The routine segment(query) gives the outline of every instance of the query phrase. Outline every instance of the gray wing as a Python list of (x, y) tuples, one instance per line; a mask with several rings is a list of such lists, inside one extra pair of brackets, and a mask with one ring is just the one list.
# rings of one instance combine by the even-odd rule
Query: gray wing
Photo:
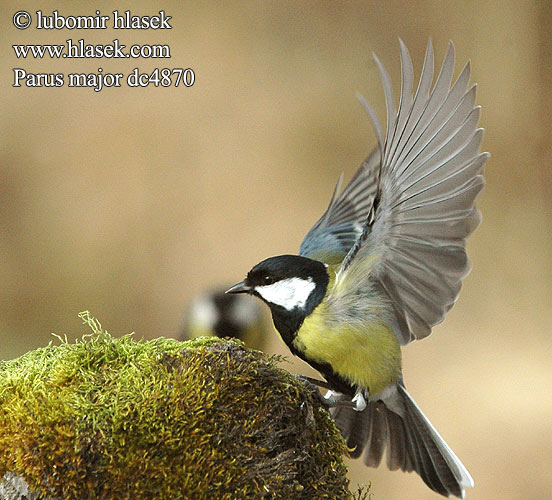
[[(430, 335), (432, 326), (442, 321), (459, 294), (462, 279), (469, 271), (464, 241), (480, 223), (480, 214), (473, 204), (484, 183), (482, 168), (489, 154), (479, 152), (483, 129), (477, 128), (481, 108), (475, 106), (475, 86), (468, 89), (470, 66), (466, 65), (455, 83), (451, 86), (454, 63), (454, 47), (450, 44), (435, 85), (431, 88), (434, 69), (432, 40), (428, 44), (421, 77), (416, 94), (412, 97), (413, 71), (410, 56), (404, 44), (400, 40), (402, 80), (399, 108), (395, 108), (392, 86), (387, 72), (374, 55), (383, 83), (388, 115), (377, 197), (373, 217), (367, 220), (363, 231), (342, 263), (336, 281), (336, 296), (331, 300), (346, 303), (350, 298), (346, 294), (359, 293), (367, 303), (371, 300), (367, 289), (383, 295), (392, 306), (394, 328), (401, 344)], [(349, 285), (339, 286), (340, 279)], [(353, 289), (349, 286), (354, 280)]]
[(340, 263), (363, 231), (364, 224), (373, 204), (377, 186), (377, 174), (380, 162), (380, 153), (377, 147), (362, 164), (341, 194), (339, 194), (343, 178), (343, 173), (339, 178), (327, 210), (306, 235), (300, 247), (299, 255), (317, 259), (329, 264)]

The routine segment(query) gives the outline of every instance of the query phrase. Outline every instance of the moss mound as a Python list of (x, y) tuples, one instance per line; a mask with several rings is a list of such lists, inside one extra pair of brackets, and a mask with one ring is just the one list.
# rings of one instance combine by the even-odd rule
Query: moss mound
[(65, 341), (30, 352), (17, 359), (0, 363), (0, 478), (8, 471), (21, 475), (34, 491), (54, 498), (73, 499), (249, 499), (352, 499), (341, 456), (347, 449), (326, 411), (306, 386), (276, 366), (277, 360), (247, 349), (237, 342), (212, 338), (181, 342), (165, 338), (141, 343), (128, 336), (114, 339), (84, 312), (82, 316), (95, 332), (72, 344)]

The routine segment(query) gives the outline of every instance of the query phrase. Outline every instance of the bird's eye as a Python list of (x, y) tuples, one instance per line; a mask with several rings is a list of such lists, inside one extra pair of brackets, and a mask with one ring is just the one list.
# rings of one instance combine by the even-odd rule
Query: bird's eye
[(269, 285), (273, 283), (274, 283), (274, 278), (270, 276), (267, 275), (263, 277), (263, 284), (265, 285)]

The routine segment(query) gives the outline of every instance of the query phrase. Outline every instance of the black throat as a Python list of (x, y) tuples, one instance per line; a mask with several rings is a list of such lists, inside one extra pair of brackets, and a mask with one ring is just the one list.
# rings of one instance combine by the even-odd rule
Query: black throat
[(271, 310), (273, 321), (276, 328), (286, 344), (294, 354), (299, 355), (293, 345), (293, 341), (305, 318), (311, 314), (314, 310), (322, 301), (326, 294), (329, 281), (329, 276), (324, 268), (323, 274), (321, 273), (315, 277), (315, 287), (305, 304), (304, 308), (297, 307), (291, 310), (289, 310), (281, 306), (273, 304), (268, 304)]

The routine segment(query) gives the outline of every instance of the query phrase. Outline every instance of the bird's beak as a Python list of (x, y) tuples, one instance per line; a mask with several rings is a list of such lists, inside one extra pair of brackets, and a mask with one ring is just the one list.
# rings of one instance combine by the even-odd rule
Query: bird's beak
[(245, 284), (245, 280), (234, 285), (228, 289), (225, 293), (247, 293), (251, 291), (251, 288), (247, 285)]

